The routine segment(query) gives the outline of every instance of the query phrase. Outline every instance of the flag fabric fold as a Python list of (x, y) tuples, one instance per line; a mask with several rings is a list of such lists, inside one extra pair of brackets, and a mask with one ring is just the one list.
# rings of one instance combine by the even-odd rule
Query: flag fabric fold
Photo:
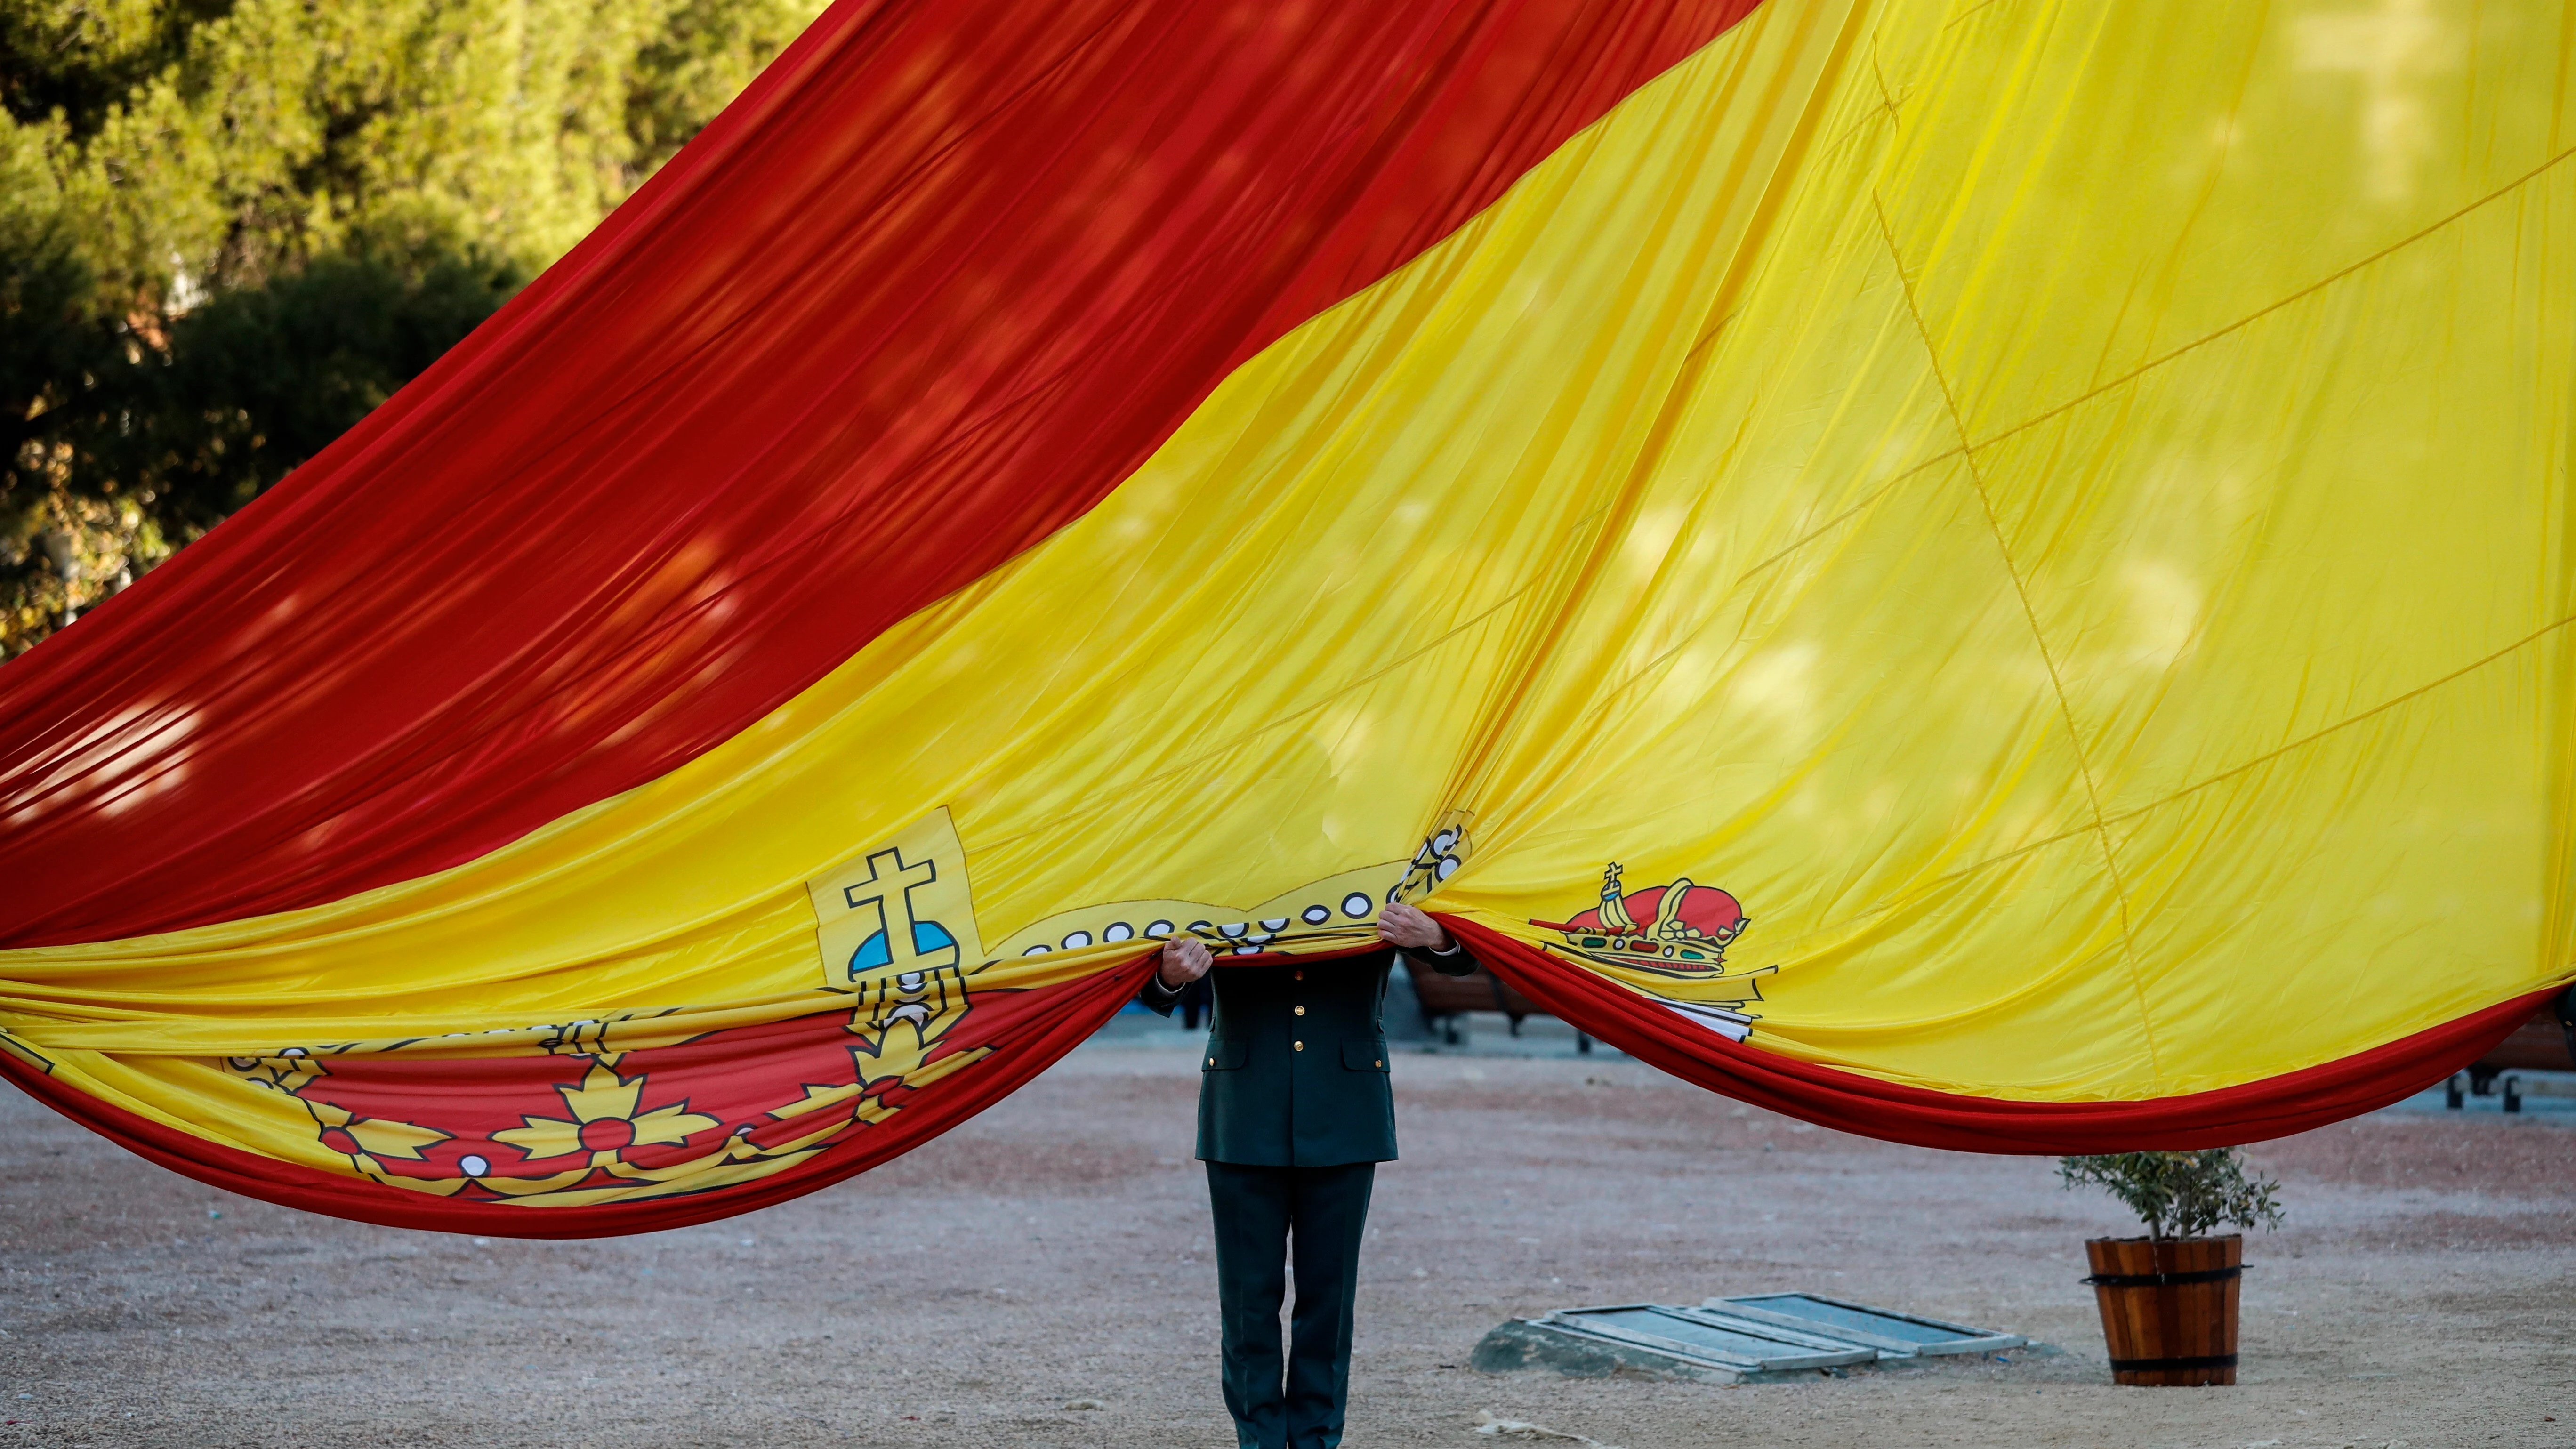
[(372, 1220), (546, 1236), (660, 1228), (778, 1201), (910, 1148), (1037, 1074), (1131, 994), (1158, 939), (1196, 932), (1236, 962), (1359, 951), (1384, 903), (1424, 903), (1537, 1004), (1685, 1079), (1850, 1130), (1951, 1148), (2051, 1152), (2246, 1141), (2369, 1110), (2467, 1061), (2571, 976), (2569, 438), (2576, 435), (2576, 111), (2534, 5), (2423, 11), (2406, 67), (2370, 69), (2372, 11), (1824, 0), (1690, 8), (1506, 2), (1246, 13), (1173, 1), (1023, 13), (941, 4), (838, 7), (633, 205), (432, 373), (246, 514), (0, 676), (1, 1071), (138, 1152), (236, 1189)]

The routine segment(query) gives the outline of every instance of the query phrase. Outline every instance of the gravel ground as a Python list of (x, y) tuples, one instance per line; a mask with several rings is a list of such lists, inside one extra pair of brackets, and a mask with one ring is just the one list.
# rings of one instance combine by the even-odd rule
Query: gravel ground
[[(2576, 1446), (2576, 1112), (2392, 1111), (2256, 1149), (2285, 1185), (2291, 1225), (2249, 1245), (2240, 1387), (2124, 1390), (2109, 1384), (2079, 1245), (2124, 1228), (2108, 1200), (2059, 1192), (2046, 1162), (1918, 1151), (1836, 1134), (1705, 1095), (1610, 1053), (1580, 1058), (1543, 1040), (1397, 1058), (1403, 1162), (1382, 1168), (1362, 1287), (1350, 1444), (1480, 1445), (1479, 1415), (1529, 1422), (1617, 1446), (2387, 1446)], [(1197, 1055), (1183, 1035), (1124, 1024), (994, 1111), (883, 1170), (803, 1200), (721, 1224), (638, 1238), (567, 1243), (478, 1240), (341, 1223), (220, 1194), (130, 1158), (13, 1092), (0, 1099), (0, 1445), (1220, 1446), (1232, 1442), (1215, 1382), (1215, 1309), (1202, 1176), (1189, 1156)], [(1478, 1373), (1463, 1366), (1478, 1336), (1504, 1318), (1582, 1302), (1665, 1301), (1799, 1287), (2020, 1331), (2067, 1351), (1787, 1385), (1731, 1387)]]

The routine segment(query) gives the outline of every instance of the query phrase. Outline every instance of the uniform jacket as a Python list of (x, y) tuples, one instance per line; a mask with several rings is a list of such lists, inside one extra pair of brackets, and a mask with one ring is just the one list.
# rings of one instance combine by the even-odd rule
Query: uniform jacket
[[(1382, 1006), (1395, 948), (1352, 957), (1245, 967), (1218, 965), (1210, 971), (1216, 1009), (1202, 1059), (1197, 1156), (1203, 1160), (1244, 1165), (1317, 1167), (1394, 1160), (1396, 1145)], [(1464, 975), (1476, 969), (1475, 960), (1462, 946), (1448, 955), (1408, 950), (1408, 960), (1445, 974)], [(1150, 976), (1139, 998), (1150, 1008), (1167, 1015), (1178, 997)]]

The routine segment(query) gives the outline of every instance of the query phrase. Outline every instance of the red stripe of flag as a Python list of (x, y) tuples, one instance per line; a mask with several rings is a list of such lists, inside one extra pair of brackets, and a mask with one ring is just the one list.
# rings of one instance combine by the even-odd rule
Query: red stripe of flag
[(1477, 923), (1439, 917), (1498, 976), (1538, 1007), (1687, 1083), (1846, 1132), (1917, 1146), (2000, 1154), (2080, 1154), (2240, 1145), (2304, 1132), (2401, 1101), (2467, 1067), (2531, 1017), (2558, 988), (2509, 1000), (2338, 1060), (2222, 1089), (2138, 1101), (2032, 1102), (1966, 1096), (1907, 1086), (1790, 1058), (1725, 1039), (1675, 1012), (1655, 1009), (1610, 980)]
[[(226, 1191), (322, 1214), (387, 1226), (532, 1238), (586, 1238), (669, 1229), (728, 1217), (792, 1199), (878, 1166), (937, 1137), (1014, 1092), (1093, 1034), (1135, 996), (1153, 957), (1144, 956), (1079, 981), (1034, 990), (982, 994), (951, 1047), (987, 1046), (993, 1055), (920, 1088), (901, 1087), (886, 1095), (896, 1112), (839, 1137), (809, 1159), (761, 1177), (694, 1192), (576, 1206), (525, 1206), (466, 1193), (444, 1196), (285, 1162), (164, 1125), (69, 1085), (8, 1051), (0, 1051), (0, 1080), (8, 1080), (63, 1115), (156, 1164)], [(477, 1084), (563, 1058), (447, 1061), (466, 1097)], [(727, 1049), (745, 1073), (775, 1075), (782, 1064), (773, 1042), (737, 1043)], [(351, 1068), (365, 1068), (368, 1058), (337, 1059)], [(320, 1131), (325, 1146), (348, 1150)]]

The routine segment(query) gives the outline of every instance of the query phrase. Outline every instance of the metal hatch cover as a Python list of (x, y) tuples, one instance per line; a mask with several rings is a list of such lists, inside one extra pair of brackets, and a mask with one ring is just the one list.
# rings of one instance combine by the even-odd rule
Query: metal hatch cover
[(1741, 1372), (1778, 1372), (1839, 1367), (1870, 1362), (1880, 1355), (1874, 1348), (1835, 1341), (1808, 1329), (1655, 1304), (1621, 1304), (1549, 1311), (1537, 1323), (1582, 1332)]
[(1800, 1329), (1857, 1344), (1866, 1344), (1888, 1357), (1934, 1356), (1990, 1352), (2024, 1346), (2028, 1340), (2023, 1336), (1804, 1293), (1781, 1293), (1706, 1299), (1701, 1307), (1786, 1329)]

